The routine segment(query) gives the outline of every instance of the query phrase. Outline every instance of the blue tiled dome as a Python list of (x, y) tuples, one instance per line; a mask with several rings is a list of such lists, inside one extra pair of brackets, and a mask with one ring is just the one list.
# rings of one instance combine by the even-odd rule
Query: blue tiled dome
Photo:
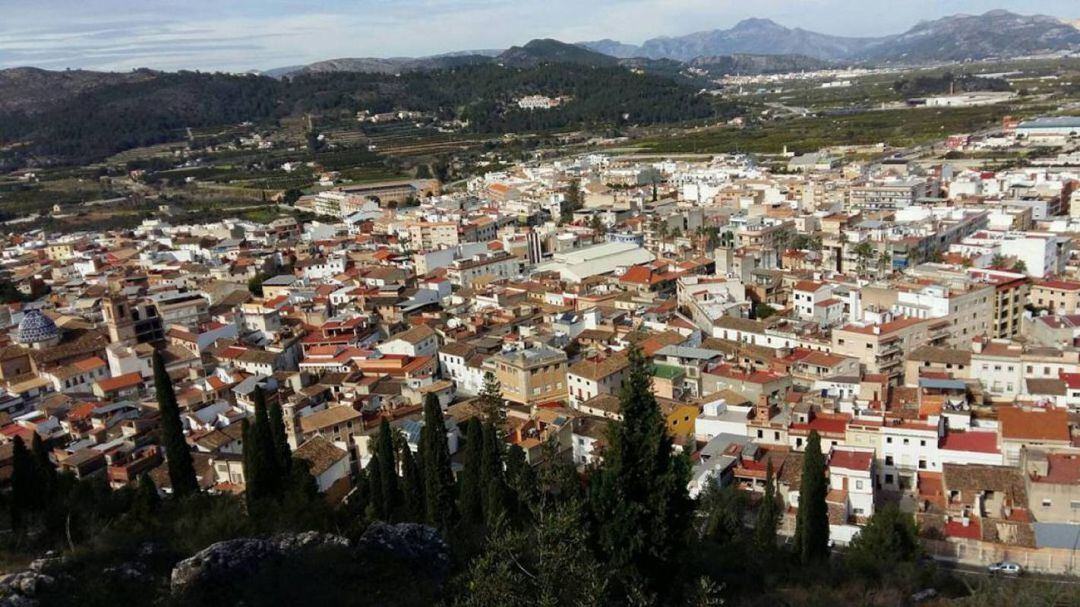
[(17, 334), (17, 342), (24, 344), (30, 344), (48, 341), (59, 337), (59, 330), (53, 321), (42, 313), (40, 309), (32, 309), (26, 311), (19, 326)]

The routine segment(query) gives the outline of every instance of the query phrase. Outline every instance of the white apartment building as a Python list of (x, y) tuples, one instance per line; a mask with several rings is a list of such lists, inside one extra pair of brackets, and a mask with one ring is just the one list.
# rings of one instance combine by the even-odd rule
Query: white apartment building
[(896, 302), (891, 309), (896, 315), (922, 319), (937, 318), (946, 318), (950, 321), (948, 346), (961, 347), (969, 343), (972, 338), (990, 334), (994, 331), (995, 289), (993, 285), (981, 285), (964, 288), (954, 288), (944, 285), (929, 285), (916, 289), (897, 289)]
[(603, 358), (597, 357), (583, 359), (569, 368), (567, 374), (567, 381), (569, 388), (569, 400), (571, 407), (578, 408), (582, 403), (602, 394), (617, 394), (621, 387), (629, 362), (625, 353), (618, 353)]
[(910, 490), (915, 488), (917, 483), (917, 474), (922, 471), (940, 472), (942, 463), (938, 451), (939, 436), (945, 425), (938, 419), (933, 422), (888, 419), (879, 432), (880, 441), (878, 452), (879, 463), (878, 476), (881, 486), (894, 490)]

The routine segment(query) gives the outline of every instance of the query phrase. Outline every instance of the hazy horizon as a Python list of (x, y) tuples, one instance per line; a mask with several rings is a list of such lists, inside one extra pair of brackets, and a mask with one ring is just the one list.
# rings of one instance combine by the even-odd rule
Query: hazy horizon
[(1049, 0), (1043, 2), (964, 0), (916, 0), (903, 4), (879, 1), (841, 0), (762, 0), (751, 4), (720, 0), (597, 0), (587, 5), (566, 0), (367, 0), (302, 3), (291, 0), (237, 0), (225, 3), (194, 0), (184, 5), (126, 0), (46, 0), (31, 6), (10, 4), (0, 28), (0, 68), (30, 66), (51, 69), (77, 68), (120, 71), (143, 67), (166, 70), (187, 69), (231, 71), (264, 70), (343, 57), (423, 56), (469, 50), (504, 48), (539, 37), (575, 42), (608, 38), (635, 45), (657, 36), (680, 36), (698, 31), (729, 28), (745, 18), (767, 18), (785, 26), (844, 36), (878, 36), (903, 32), (922, 20), (931, 20), (959, 13), (977, 14), (998, 8), (1024, 14), (1044, 14), (1067, 20), (1080, 19), (1080, 8), (1075, 1)]

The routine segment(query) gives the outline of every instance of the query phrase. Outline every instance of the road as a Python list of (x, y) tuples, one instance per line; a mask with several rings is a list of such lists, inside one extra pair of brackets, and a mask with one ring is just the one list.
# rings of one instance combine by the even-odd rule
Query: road
[(1035, 580), (1074, 586), (1080, 586), (1080, 578), (1070, 576), (1038, 573), (1025, 571), (1022, 576), (1018, 577), (991, 574), (985, 566), (963, 564), (951, 560), (935, 559), (936, 563), (941, 567), (961, 576), (1006, 579), (1016, 579)]

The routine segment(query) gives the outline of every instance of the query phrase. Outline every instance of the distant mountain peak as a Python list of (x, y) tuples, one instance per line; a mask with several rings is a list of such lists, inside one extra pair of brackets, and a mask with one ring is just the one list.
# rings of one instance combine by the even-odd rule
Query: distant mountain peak
[(829, 35), (800, 28), (790, 28), (765, 18), (744, 19), (728, 29), (702, 31), (682, 36), (652, 38), (638, 47), (611, 40), (581, 43), (584, 47), (620, 58), (639, 57), (654, 59), (673, 59), (686, 62), (696, 58), (744, 54), (773, 55), (799, 55), (827, 61), (864, 62), (901, 62), (910, 63), (1022, 56), (1048, 51), (1064, 51), (1080, 48), (1080, 22), (1071, 23), (1042, 15), (1022, 15), (998, 8), (979, 15), (959, 14), (919, 22), (903, 33), (875, 38), (859, 38)]
[(606, 66), (616, 65), (617, 61), (614, 57), (598, 52), (587, 47), (563, 42), (549, 38), (533, 39), (521, 46), (514, 46), (497, 56), (497, 60), (506, 65), (529, 66), (544, 63), (570, 63), (587, 65)]
[(772, 20), (767, 18), (748, 18), (740, 21), (731, 28), (732, 31), (737, 31), (759, 29), (767, 28), (788, 30), (788, 28), (779, 24)]

